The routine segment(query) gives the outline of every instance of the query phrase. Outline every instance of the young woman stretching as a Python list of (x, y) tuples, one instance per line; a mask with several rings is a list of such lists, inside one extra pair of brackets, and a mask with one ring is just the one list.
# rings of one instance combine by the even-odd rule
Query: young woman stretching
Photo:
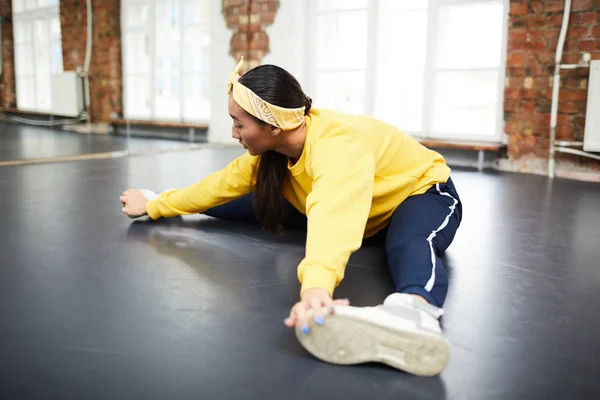
[[(449, 344), (443, 335), (438, 321), (448, 288), (447, 274), (440, 258), (453, 239), (461, 220), (462, 206), (443, 157), (392, 126), (372, 118), (321, 109), (311, 109), (311, 101), (293, 76), (279, 67), (268, 65), (256, 67), (240, 77), (238, 73), (242, 60), (232, 74), (228, 87), (228, 108), (233, 122), (232, 135), (248, 151), (223, 169), (181, 190), (169, 190), (158, 195), (146, 190), (127, 189), (120, 198), (124, 213), (132, 218), (147, 215), (153, 219), (199, 213), (222, 219), (260, 222), (264, 228), (277, 232), (292, 225), (304, 224), (307, 230), (306, 253), (296, 272), (301, 285), (300, 300), (292, 308), (284, 324), (295, 330), (300, 343), (318, 359), (337, 364), (354, 364), (366, 362), (380, 362), (416, 375), (434, 376), (444, 369), (449, 359)], [(334, 289), (342, 281), (347, 262), (351, 254), (360, 248), (363, 239), (384, 234), (387, 259), (396, 290), (380, 305), (373, 307), (351, 307), (346, 300), (333, 300)]]

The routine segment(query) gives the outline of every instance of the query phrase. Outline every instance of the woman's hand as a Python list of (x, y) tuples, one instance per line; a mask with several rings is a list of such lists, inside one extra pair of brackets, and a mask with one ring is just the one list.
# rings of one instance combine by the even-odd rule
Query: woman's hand
[(143, 195), (141, 191), (136, 189), (129, 189), (124, 192), (120, 198), (122, 209), (123, 214), (127, 215), (133, 218), (142, 216), (147, 214), (146, 209), (147, 198)]
[(308, 311), (312, 310), (313, 315), (312, 316), (317, 324), (322, 325), (324, 321), (324, 313), (323, 308), (327, 309), (329, 314), (333, 314), (333, 305), (349, 305), (349, 301), (347, 299), (333, 300), (326, 289), (315, 288), (306, 290), (302, 295), (301, 301), (295, 304), (292, 308), (289, 316), (284, 322), (286, 326), (291, 328), (295, 326), (300, 326), (304, 334), (309, 334)]

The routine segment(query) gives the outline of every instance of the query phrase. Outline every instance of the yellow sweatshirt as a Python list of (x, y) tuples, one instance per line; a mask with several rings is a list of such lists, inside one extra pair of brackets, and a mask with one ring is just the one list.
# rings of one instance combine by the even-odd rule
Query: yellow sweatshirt
[[(308, 217), (308, 230), (305, 256), (297, 270), (302, 292), (311, 288), (324, 288), (331, 294), (343, 278), (346, 265), (351, 254), (361, 246), (363, 238), (371, 236), (387, 226), (395, 208), (409, 196), (423, 193), (436, 183), (447, 182), (451, 172), (441, 155), (424, 147), (413, 138), (390, 125), (366, 116), (354, 115), (314, 108), (306, 118), (306, 140), (301, 158), (293, 165), (289, 162), (287, 179), (284, 183), (283, 194), (292, 205)], [(147, 214), (153, 219), (199, 213), (242, 196), (252, 191), (258, 158), (246, 153), (221, 170), (183, 189), (164, 192), (156, 199), (147, 203)]]

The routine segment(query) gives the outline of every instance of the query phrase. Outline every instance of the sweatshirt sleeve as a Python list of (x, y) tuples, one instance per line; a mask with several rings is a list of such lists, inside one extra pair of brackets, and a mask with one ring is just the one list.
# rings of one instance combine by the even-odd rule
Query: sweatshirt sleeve
[(214, 207), (228, 202), (251, 192), (254, 182), (253, 178), (258, 158), (247, 153), (230, 163), (223, 169), (212, 174), (198, 182), (183, 189), (172, 190), (161, 193), (158, 198), (147, 202), (146, 209), (149, 216), (153, 219), (200, 213)]
[(319, 138), (314, 145), (310, 165), (313, 176), (313, 188), (307, 199), (306, 209), (308, 218), (308, 227), (305, 257), (298, 267), (298, 278), (302, 285), (301, 292), (313, 288), (324, 288), (332, 295), (335, 288), (342, 281), (347, 262), (351, 254), (361, 246), (371, 206), (374, 186), (375, 164), (375, 157), (372, 151), (349, 135), (344, 135), (342, 131), (328, 134), (326, 138)]

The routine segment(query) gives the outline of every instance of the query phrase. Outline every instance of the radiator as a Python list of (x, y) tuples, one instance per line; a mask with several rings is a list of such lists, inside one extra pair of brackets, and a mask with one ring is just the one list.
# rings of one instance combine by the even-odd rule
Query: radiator
[(82, 78), (76, 72), (70, 71), (58, 73), (52, 75), (51, 84), (52, 106), (52, 114), (59, 116), (76, 117), (80, 115), (84, 108), (83, 101), (83, 85)]
[(600, 60), (591, 61), (590, 70), (590, 75), (588, 85), (588, 95), (584, 139), (584, 151), (593, 152), (600, 152)]

